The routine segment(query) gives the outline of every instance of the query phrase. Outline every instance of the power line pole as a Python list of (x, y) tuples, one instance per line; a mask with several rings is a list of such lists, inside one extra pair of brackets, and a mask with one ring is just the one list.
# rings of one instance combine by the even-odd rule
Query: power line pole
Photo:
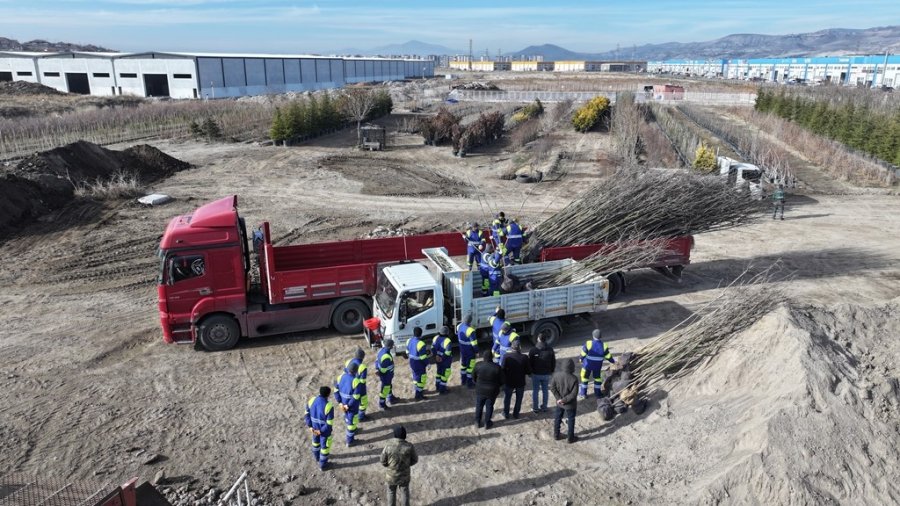
[(469, 45), (468, 64), (468, 70), (470, 71), (472, 70), (473, 50), (473, 41), (470, 37), (469, 41)]

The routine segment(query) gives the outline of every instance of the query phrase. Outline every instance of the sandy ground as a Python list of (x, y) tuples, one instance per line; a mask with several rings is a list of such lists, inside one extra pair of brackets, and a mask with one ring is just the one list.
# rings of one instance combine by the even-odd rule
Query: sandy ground
[[(275, 504), (377, 504), (385, 497), (378, 457), (395, 423), (404, 423), (421, 459), (413, 471), (412, 493), (416, 504), (667, 504), (680, 503), (885, 504), (898, 502), (898, 379), (896, 314), (900, 292), (900, 200), (892, 196), (798, 196), (789, 203), (785, 222), (766, 219), (748, 227), (697, 236), (692, 262), (679, 285), (651, 272), (631, 272), (627, 293), (596, 319), (615, 354), (635, 348), (682, 320), (749, 265), (765, 266), (779, 259), (792, 280), (779, 282), (792, 301), (759, 322), (695, 375), (670, 384), (641, 417), (630, 413), (602, 423), (589, 400), (579, 404), (576, 445), (552, 441), (550, 415), (532, 415), (529, 393), (520, 420), (499, 421), (490, 432), (473, 427), (473, 393), (460, 389), (456, 363), (450, 395), (379, 412), (376, 401), (353, 449), (342, 444), (344, 423), (337, 419), (332, 471), (317, 471), (301, 419), (305, 400), (334, 378), (362, 340), (327, 330), (249, 341), (228, 352), (207, 353), (162, 342), (156, 308), (154, 252), (169, 218), (227, 194), (240, 194), (240, 209), (250, 224), (268, 219), (282, 244), (358, 237), (379, 226), (424, 230), (455, 228), (500, 208), (534, 223), (561, 207), (598, 174), (596, 162), (608, 149), (608, 136), (599, 133), (565, 138), (575, 155), (559, 181), (529, 186), (498, 179), (512, 159), (502, 151), (454, 159), (447, 148), (424, 147), (413, 137), (398, 137), (392, 150), (364, 155), (343, 148), (355, 134), (346, 132), (296, 148), (161, 142), (156, 147), (198, 166), (159, 183), (153, 190), (173, 194), (176, 203), (151, 210), (131, 205), (83, 205), (42, 221), (30, 232), (1, 246), (0, 284), (0, 469), (65, 477), (121, 480), (136, 474), (148, 479), (162, 469), (172, 489), (226, 488), (243, 469), (251, 472), (251, 486)], [(566, 328), (557, 356), (573, 358), (593, 327), (582, 321)], [(403, 399), (413, 396), (405, 361), (399, 358), (395, 387)]]

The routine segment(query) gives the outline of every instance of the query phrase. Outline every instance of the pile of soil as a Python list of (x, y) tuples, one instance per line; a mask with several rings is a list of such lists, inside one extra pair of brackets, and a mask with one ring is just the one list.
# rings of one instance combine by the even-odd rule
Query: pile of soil
[(674, 490), (673, 501), (709, 504), (735, 501), (757, 504), (896, 504), (900, 499), (900, 485), (895, 478), (900, 459), (895, 447), (900, 440), (900, 386), (897, 379), (900, 363), (900, 321), (896, 317), (900, 299), (881, 305), (843, 305), (830, 308), (783, 306), (740, 335), (704, 367), (668, 390), (668, 405), (672, 416), (654, 430), (680, 434), (678, 443), (668, 442), (663, 458), (692, 455), (675, 466), (664, 464), (659, 469), (677, 470), (674, 475), (654, 477), (656, 483), (678, 482), (683, 479), (704, 485), (690, 490)]
[(25, 81), (4, 81), (0, 83), (0, 95), (65, 95), (65, 93), (50, 87), (37, 83)]
[(138, 145), (122, 151), (114, 151), (86, 141), (80, 141), (69, 145), (38, 153), (26, 158), (0, 178), (0, 237), (22, 224), (47, 212), (60, 208), (74, 198), (75, 189), (83, 185), (110, 179), (122, 174), (136, 176), (142, 185), (170, 176), (176, 172), (191, 167), (189, 163), (176, 159), (149, 145)]

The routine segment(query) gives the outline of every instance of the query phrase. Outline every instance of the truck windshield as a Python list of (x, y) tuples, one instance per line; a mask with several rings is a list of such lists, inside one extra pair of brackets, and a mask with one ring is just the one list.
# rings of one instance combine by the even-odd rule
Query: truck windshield
[(375, 300), (382, 314), (387, 318), (392, 318), (398, 293), (396, 289), (382, 271), (379, 271)]
[(157, 256), (159, 260), (159, 267), (157, 280), (157, 284), (161, 285), (165, 283), (165, 273), (166, 255), (167, 251), (160, 248), (157, 253)]

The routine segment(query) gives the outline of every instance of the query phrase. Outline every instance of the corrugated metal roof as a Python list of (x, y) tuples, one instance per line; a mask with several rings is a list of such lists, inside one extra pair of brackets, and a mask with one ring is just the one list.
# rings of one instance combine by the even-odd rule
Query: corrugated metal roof
[(222, 53), (154, 51), (125, 53), (107, 52), (33, 52), (11, 51), (0, 51), (0, 55), (33, 58), (79, 56), (121, 59), (122, 58), (138, 58), (150, 56), (185, 58), (194, 58), (198, 57), (211, 58), (240, 58), (283, 59), (317, 59), (342, 60), (403, 61), (429, 62), (432, 60), (373, 57), (351, 57), (298, 54), (236, 53)]
[(390, 267), (391, 278), (402, 288), (409, 287), (418, 287), (434, 285), (436, 281), (426, 267), (418, 263), (412, 263), (408, 264), (402, 264)]

